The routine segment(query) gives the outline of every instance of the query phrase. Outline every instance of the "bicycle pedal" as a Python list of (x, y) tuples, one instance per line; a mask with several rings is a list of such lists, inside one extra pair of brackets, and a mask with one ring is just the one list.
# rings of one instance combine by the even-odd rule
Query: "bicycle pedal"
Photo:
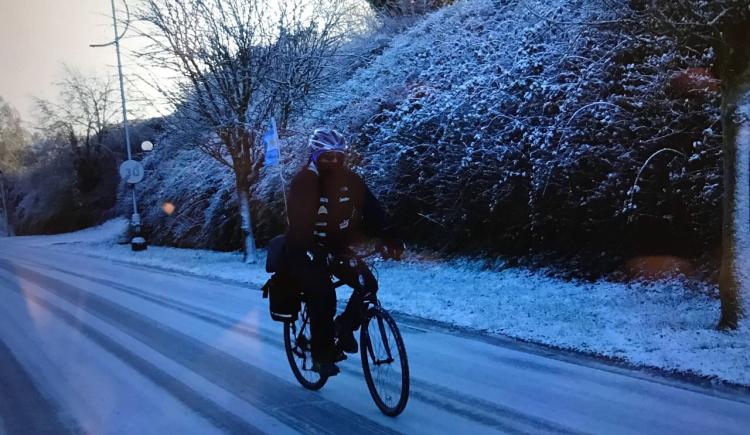
[(340, 369), (333, 363), (315, 364), (314, 362), (312, 369), (315, 372), (319, 373), (321, 377), (331, 377), (335, 376), (340, 373)]

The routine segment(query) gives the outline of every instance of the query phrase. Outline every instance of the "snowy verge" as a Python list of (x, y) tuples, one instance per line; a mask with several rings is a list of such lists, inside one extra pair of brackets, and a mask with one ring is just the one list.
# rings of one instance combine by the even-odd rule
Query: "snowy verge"
[[(498, 271), (483, 270), (482, 263), (470, 260), (452, 261), (423, 260), (412, 257), (400, 263), (378, 261), (375, 266), (380, 282), (380, 299), (387, 308), (403, 313), (553, 346), (621, 359), (634, 364), (709, 377), (737, 384), (750, 385), (750, 328), (745, 326), (737, 332), (726, 333), (715, 331), (720, 308), (718, 299), (714, 297), (716, 289), (708, 286), (702, 291), (692, 290), (678, 281), (630, 284), (601, 281), (593, 283), (570, 282), (548, 277), (539, 272), (515, 268)], [(158, 247), (151, 247), (145, 252), (133, 253), (127, 245), (117, 245), (114, 241), (122, 229), (122, 221), (114, 221), (94, 229), (58, 236), (21, 238), (36, 246), (51, 245), (51, 249), (62, 249), (98, 257), (258, 285), (262, 284), (268, 277), (263, 268), (264, 254), (257, 265), (242, 264), (240, 254)]]
[(118, 217), (101, 225), (76, 232), (47, 236), (30, 236), (14, 237), (6, 240), (31, 246), (62, 250), (95, 257), (152, 267), (180, 273), (188, 273), (201, 276), (223, 279), (256, 285), (262, 285), (270, 276), (264, 271), (265, 259), (265, 251), (258, 251), (258, 263), (254, 265), (242, 264), (242, 254), (238, 252), (223, 252), (154, 246), (149, 246), (147, 250), (140, 252), (133, 252), (128, 244), (118, 244), (118, 241), (128, 228), (128, 220)]
[(117, 218), (108, 221), (98, 226), (84, 229), (76, 232), (57, 234), (53, 235), (23, 236), (15, 237), (4, 239), (9, 242), (21, 241), (25, 244), (31, 246), (46, 246), (59, 244), (82, 243), (100, 243), (109, 242), (113, 243), (127, 230), (128, 224), (128, 220), (124, 218)]

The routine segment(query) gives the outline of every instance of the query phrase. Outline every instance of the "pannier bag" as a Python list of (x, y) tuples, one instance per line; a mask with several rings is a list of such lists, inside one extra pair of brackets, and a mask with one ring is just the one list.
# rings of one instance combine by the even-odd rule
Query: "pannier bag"
[(281, 322), (290, 322), (296, 320), (298, 313), (301, 308), (301, 297), (298, 288), (293, 279), (280, 273), (274, 273), (262, 288), (263, 292), (263, 297), (269, 299), (269, 304), (270, 314), (273, 320)]

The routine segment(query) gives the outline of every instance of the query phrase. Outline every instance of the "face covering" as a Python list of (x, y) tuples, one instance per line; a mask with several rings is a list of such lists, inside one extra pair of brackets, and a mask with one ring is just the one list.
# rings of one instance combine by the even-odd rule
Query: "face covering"
[(322, 153), (314, 159), (316, 167), (321, 173), (326, 174), (334, 174), (343, 171), (344, 167), (344, 159), (345, 157), (343, 153), (330, 153), (332, 155), (328, 155), (329, 153)]

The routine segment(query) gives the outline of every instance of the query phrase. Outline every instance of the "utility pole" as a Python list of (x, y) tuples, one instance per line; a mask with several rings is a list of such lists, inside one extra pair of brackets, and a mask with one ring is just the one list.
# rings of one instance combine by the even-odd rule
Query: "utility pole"
[(145, 239), (141, 234), (141, 218), (138, 212), (135, 185), (143, 179), (143, 168), (140, 162), (134, 161), (132, 157), (129, 127), (127, 115), (125, 94), (120, 51), (120, 41), (124, 36), (129, 27), (130, 17), (129, 10), (126, 3), (123, 1), (127, 16), (125, 23), (125, 27), (122, 33), (118, 33), (118, 29), (115, 5), (114, 0), (111, 1), (113, 24), (115, 39), (111, 42), (104, 44), (92, 44), (91, 47), (105, 47), (114, 44), (116, 49), (117, 62), (122, 108), (124, 133), (128, 160), (121, 165), (120, 170), (120, 174), (131, 186), (133, 212), (131, 218), (131, 226), (133, 229), (133, 237), (131, 241), (131, 247), (133, 251), (139, 251), (147, 249), (147, 244)]
[(5, 190), (4, 174), (0, 169), (0, 196), (2, 200), (2, 203), (4, 219), (5, 231), (7, 236), (11, 236), (12, 234), (9, 224), (8, 212), (6, 203)]

